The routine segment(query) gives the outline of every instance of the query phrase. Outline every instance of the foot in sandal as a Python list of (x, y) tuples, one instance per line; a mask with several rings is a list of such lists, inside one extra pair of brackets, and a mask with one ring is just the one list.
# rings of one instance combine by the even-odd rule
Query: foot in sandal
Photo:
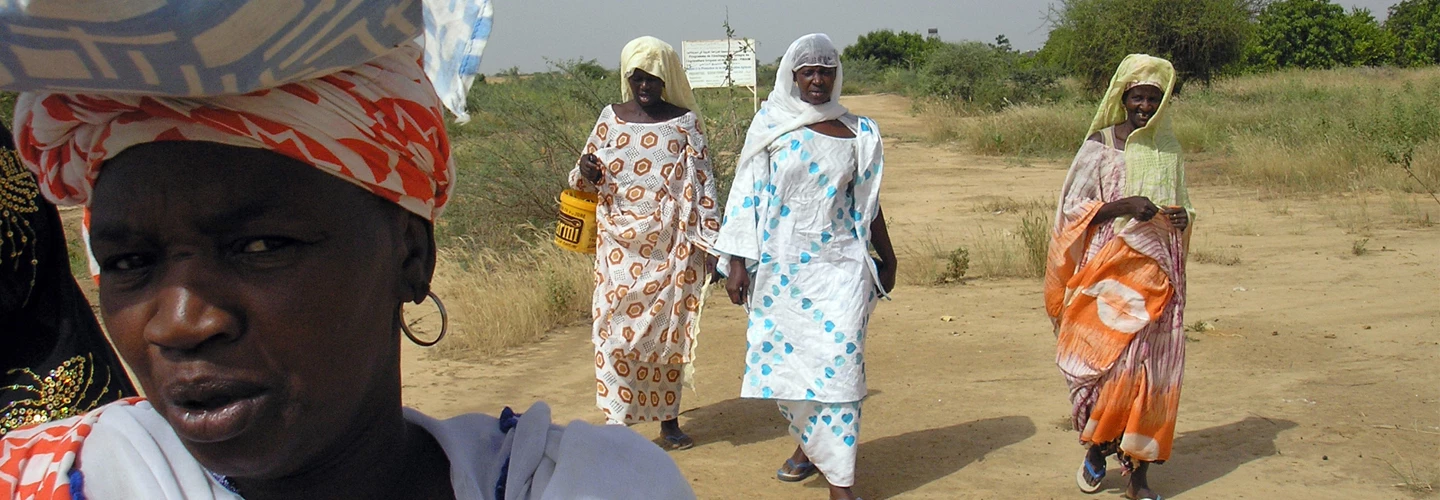
[(1131, 474), (1125, 497), (1131, 500), (1164, 500), (1161, 496), (1153, 491), (1148, 487), (1148, 480), (1147, 476), (1148, 468), (1150, 464), (1147, 462), (1136, 461), (1135, 467)]
[(679, 428), (678, 419), (666, 420), (661, 422), (661, 443), (663, 448), (671, 451), (684, 450), (693, 448), (695, 444), (692, 438), (690, 437)]
[(1103, 479), (1106, 475), (1107, 466), (1105, 448), (1100, 445), (1092, 445), (1088, 450), (1086, 456), (1077, 471), (1076, 478), (1077, 485), (1082, 492), (1089, 494), (1097, 493), (1101, 488)]

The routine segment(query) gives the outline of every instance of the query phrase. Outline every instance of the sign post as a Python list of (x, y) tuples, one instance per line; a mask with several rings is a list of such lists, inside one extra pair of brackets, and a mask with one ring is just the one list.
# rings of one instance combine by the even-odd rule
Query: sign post
[(682, 41), (682, 57), (687, 76), (692, 88), (723, 88), (737, 86), (746, 88), (752, 92), (754, 109), (758, 111), (757, 65), (755, 51), (755, 43), (753, 39), (723, 39), (719, 40)]

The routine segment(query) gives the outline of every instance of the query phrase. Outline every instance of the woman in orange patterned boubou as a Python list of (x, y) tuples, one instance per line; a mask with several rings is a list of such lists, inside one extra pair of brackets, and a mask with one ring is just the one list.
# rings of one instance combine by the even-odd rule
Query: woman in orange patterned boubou
[(653, 37), (642, 37), (628, 43), (622, 52), (622, 103), (604, 108), (569, 179), (574, 188), (599, 194), (597, 210), (598, 238), (593, 306), (597, 404), (611, 424), (661, 421), (661, 443), (668, 449), (687, 449), (695, 444), (679, 427), (678, 418), (685, 367), (691, 360), (704, 287), (716, 263), (710, 248), (720, 225), (713, 172), (694, 97), (678, 56), (671, 46)]

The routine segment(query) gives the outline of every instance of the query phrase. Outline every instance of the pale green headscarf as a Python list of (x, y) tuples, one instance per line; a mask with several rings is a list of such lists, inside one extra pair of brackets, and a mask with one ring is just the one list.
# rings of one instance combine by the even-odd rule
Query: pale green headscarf
[(1181, 147), (1176, 137), (1169, 113), (1176, 76), (1173, 66), (1168, 60), (1143, 54), (1131, 54), (1121, 62), (1086, 134), (1087, 138), (1097, 132), (1125, 121), (1127, 117), (1123, 102), (1125, 92), (1136, 85), (1154, 85), (1163, 90), (1164, 96), (1158, 110), (1145, 127), (1135, 131), (1127, 139), (1124, 155), (1126, 170), (1125, 196), (1145, 196), (1158, 206), (1180, 206), (1186, 208), (1193, 224), (1195, 214), (1186, 191)]

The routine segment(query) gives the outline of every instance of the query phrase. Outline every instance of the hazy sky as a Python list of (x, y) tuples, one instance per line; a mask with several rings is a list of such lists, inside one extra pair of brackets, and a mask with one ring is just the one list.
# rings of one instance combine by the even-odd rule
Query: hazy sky
[[(681, 41), (724, 38), (723, 22), (728, 8), (731, 24), (738, 36), (757, 39), (761, 61), (772, 61), (780, 56), (792, 40), (810, 32), (826, 32), (842, 47), (854, 42), (859, 35), (878, 29), (924, 32), (929, 28), (938, 28), (942, 39), (993, 41), (996, 36), (1004, 33), (1018, 50), (1038, 49), (1049, 33), (1043, 18), (1052, 0), (771, 0), (730, 0), (710, 1), (688, 0), (494, 0), (495, 22), (492, 37), (482, 60), (482, 72), (491, 74), (516, 66), (526, 72), (546, 69), (544, 59), (596, 59), (608, 67), (617, 66), (620, 49), (629, 40), (642, 35), (659, 36), (679, 49)], [(1395, 0), (1339, 0), (1341, 6), (1368, 8), (1381, 19)]]

